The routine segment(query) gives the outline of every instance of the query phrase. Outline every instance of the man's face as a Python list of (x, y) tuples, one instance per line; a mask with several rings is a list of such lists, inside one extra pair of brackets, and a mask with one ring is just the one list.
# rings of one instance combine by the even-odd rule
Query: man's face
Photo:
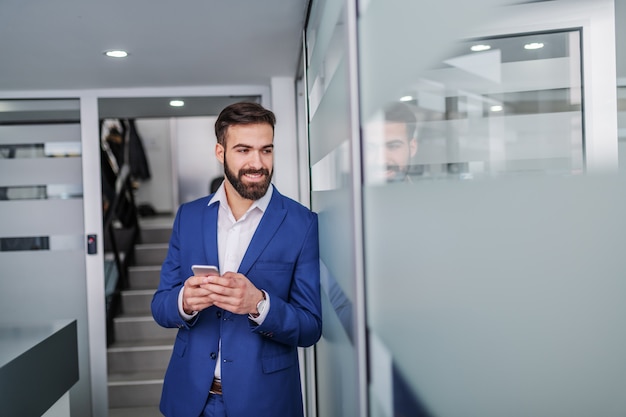
[(224, 170), (227, 181), (241, 197), (251, 200), (257, 200), (266, 194), (273, 174), (273, 128), (268, 124), (232, 125), (227, 129), (225, 145), (216, 144), (216, 155), (219, 161), (224, 164)]
[(415, 138), (408, 138), (407, 126), (404, 122), (385, 122), (385, 140), (385, 160), (386, 166), (385, 177), (388, 182), (399, 181), (404, 180), (407, 174), (411, 158), (416, 154), (417, 148), (417, 142)]

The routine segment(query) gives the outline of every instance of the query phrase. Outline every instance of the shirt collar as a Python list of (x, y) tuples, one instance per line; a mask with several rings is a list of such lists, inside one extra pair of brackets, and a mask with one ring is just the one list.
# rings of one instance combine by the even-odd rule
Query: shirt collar
[[(273, 186), (270, 182), (270, 184), (267, 191), (264, 196), (257, 200), (255, 200), (247, 212), (249, 212), (255, 208), (259, 208), (263, 213), (267, 209), (273, 193)], [(222, 183), (209, 202), (208, 205), (209, 206), (217, 202), (219, 202), (222, 207), (227, 207), (230, 212), (230, 208), (228, 205), (227, 199), (224, 187), (224, 181)]]

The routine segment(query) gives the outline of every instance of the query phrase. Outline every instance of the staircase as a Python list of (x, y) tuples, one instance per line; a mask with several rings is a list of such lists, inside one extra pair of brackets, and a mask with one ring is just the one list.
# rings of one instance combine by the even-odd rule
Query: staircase
[(162, 416), (158, 408), (164, 375), (172, 350), (177, 329), (165, 329), (156, 324), (151, 315), (150, 305), (152, 297), (158, 285), (161, 265), (166, 256), (168, 243), (172, 228), (173, 218), (159, 216), (139, 218), (140, 232), (139, 243), (135, 245), (128, 269), (128, 287), (120, 292), (120, 313), (113, 320), (112, 330), (114, 341), (107, 349), (108, 365), (108, 381), (109, 417), (158, 417)]

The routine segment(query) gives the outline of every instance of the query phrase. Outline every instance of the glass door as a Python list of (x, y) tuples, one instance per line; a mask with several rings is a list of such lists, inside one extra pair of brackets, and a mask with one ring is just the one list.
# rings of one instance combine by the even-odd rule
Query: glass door
[(72, 415), (91, 415), (90, 369), (87, 314), (86, 243), (84, 224), (82, 158), (79, 99), (61, 99), (57, 100), (0, 100), (0, 280), (0, 316), (3, 322), (14, 326), (21, 323), (48, 323), (61, 319), (77, 320), (80, 379), (70, 392)]

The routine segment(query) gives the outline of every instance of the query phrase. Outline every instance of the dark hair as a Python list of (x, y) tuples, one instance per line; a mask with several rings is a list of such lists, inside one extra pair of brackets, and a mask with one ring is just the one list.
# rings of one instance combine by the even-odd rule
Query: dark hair
[(251, 102), (239, 102), (230, 105), (223, 109), (219, 115), (215, 123), (215, 133), (218, 144), (225, 145), (226, 134), (229, 127), (235, 125), (262, 124), (269, 124), (273, 130), (276, 120), (274, 113), (259, 104)]
[(415, 138), (416, 130), (417, 118), (415, 114), (408, 105), (398, 102), (394, 102), (385, 108), (385, 121), (390, 122), (405, 123), (407, 127), (408, 140)]

